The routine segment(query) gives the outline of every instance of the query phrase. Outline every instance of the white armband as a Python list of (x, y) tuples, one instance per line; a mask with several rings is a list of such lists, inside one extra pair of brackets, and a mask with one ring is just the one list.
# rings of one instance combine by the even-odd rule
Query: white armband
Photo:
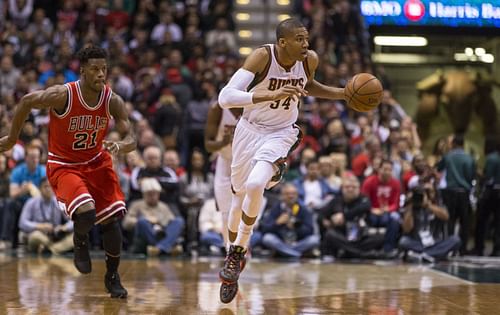
[(228, 83), (221, 91), (218, 98), (218, 102), (222, 108), (226, 108), (241, 107), (253, 104), (252, 97), (253, 99), (253, 92), (247, 92), (246, 90), (255, 77), (255, 74), (245, 69), (241, 68), (235, 72), (232, 77)]

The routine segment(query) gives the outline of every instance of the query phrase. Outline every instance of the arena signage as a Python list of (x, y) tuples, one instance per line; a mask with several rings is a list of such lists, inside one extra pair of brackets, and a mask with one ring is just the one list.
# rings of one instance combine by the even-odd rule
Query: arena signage
[(493, 27), (500, 28), (500, 1), (495, 0), (405, 0), (361, 0), (361, 11), (368, 25), (435, 26), (462, 27)]

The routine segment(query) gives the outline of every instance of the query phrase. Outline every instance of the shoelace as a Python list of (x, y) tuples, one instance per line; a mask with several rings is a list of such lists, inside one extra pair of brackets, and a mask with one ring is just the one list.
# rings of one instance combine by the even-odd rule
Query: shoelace
[(238, 254), (234, 253), (228, 256), (228, 268), (232, 270), (235, 270), (239, 264), (238, 258)]

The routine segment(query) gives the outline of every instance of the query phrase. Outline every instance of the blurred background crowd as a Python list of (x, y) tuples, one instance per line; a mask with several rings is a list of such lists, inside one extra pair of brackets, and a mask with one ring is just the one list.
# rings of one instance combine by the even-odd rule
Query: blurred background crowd
[[(492, 255), (500, 255), (500, 217), (493, 206), (500, 195), (500, 161), (495, 143), (490, 144), (485, 167), (477, 167), (476, 158), (465, 151), (463, 134), (440, 138), (432, 152), (423, 153), (417, 125), (391, 93), (391, 82), (380, 65), (375, 67), (370, 58), (369, 35), (362, 19), (357, 1), (295, 1), (293, 14), (301, 19), (310, 31), (310, 46), (321, 57), (316, 79), (328, 85), (343, 87), (355, 73), (368, 72), (375, 74), (385, 86), (383, 101), (375, 111), (362, 114), (348, 109), (344, 102), (327, 101), (308, 97), (303, 99), (298, 122), (306, 137), (289, 158), (289, 167), (284, 183), (266, 193), (266, 200), (260, 221), (252, 236), (252, 255), (295, 257), (318, 257), (399, 258), (433, 261), (455, 254), (485, 255), (486, 240), (493, 239)], [(113, 161), (128, 203), (128, 212), (122, 222), (126, 251), (151, 255), (219, 255), (223, 253), (222, 220), (213, 200), (214, 157), (204, 150), (204, 132), (208, 110), (217, 100), (218, 92), (245, 59), (239, 54), (231, 1), (213, 0), (185, 1), (163, 0), (10, 0), (0, 2), (0, 134), (6, 134), (17, 102), (25, 93), (78, 79), (79, 65), (74, 53), (89, 43), (104, 47), (109, 53), (108, 85), (124, 99), (138, 140), (138, 150)], [(71, 224), (61, 213), (45, 177), (48, 112), (32, 111), (15, 148), (0, 156), (0, 251), (26, 246), (29, 251), (59, 254), (71, 250)], [(91, 237), (94, 249), (101, 249), (98, 226)], [(111, 129), (108, 138), (117, 139), (119, 134)]]

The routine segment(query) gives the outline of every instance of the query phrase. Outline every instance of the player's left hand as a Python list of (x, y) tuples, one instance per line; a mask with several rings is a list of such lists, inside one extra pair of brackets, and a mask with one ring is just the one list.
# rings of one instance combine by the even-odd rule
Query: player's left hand
[(116, 154), (119, 152), (120, 148), (119, 143), (114, 141), (111, 141), (103, 140), (103, 144), (104, 148), (110, 152), (112, 154)]

